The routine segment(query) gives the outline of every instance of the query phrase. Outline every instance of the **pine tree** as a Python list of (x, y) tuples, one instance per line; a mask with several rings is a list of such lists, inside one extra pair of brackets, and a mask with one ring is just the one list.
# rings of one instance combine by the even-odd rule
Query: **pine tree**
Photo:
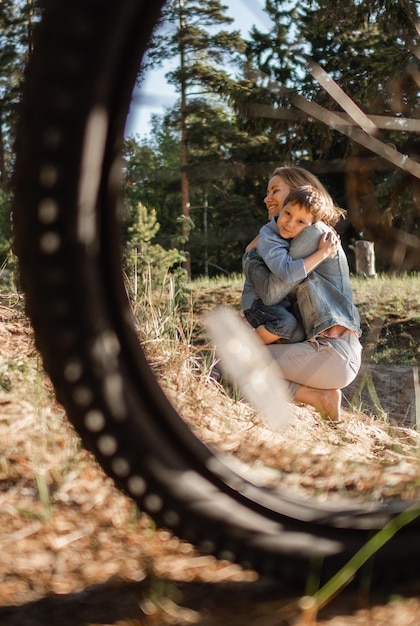
[[(174, 85), (180, 97), (179, 106), (181, 202), (181, 213), (185, 221), (184, 232), (185, 239), (189, 239), (190, 203), (190, 184), (188, 172), (189, 160), (188, 119), (190, 106), (194, 106), (193, 100), (214, 93), (223, 101), (227, 101), (235, 80), (222, 68), (234, 65), (236, 55), (244, 50), (245, 45), (237, 31), (231, 32), (221, 29), (222, 26), (230, 24), (233, 20), (224, 14), (226, 7), (218, 0), (170, 0), (164, 8), (161, 28), (157, 31), (153, 39), (147, 62), (150, 67), (154, 67), (169, 59), (177, 59), (177, 67), (167, 75), (168, 81)], [(190, 258), (185, 266), (191, 273)]]

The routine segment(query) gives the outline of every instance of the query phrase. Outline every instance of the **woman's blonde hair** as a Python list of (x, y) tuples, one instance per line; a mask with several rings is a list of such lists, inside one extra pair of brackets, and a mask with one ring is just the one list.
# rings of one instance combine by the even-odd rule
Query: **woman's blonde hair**
[(313, 188), (318, 192), (319, 196), (325, 207), (325, 214), (322, 218), (323, 222), (330, 226), (335, 226), (340, 219), (346, 217), (346, 211), (335, 205), (333, 199), (323, 185), (316, 176), (304, 168), (297, 166), (282, 166), (276, 168), (270, 177), (280, 176), (288, 186), (292, 189), (309, 186)]

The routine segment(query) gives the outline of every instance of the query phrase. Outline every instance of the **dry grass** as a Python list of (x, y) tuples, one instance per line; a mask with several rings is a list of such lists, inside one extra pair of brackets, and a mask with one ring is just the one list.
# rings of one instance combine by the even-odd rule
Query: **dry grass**
[[(323, 500), (345, 498), (382, 501), (396, 497), (411, 499), (420, 497), (420, 437), (414, 429), (390, 424), (386, 419), (365, 415), (357, 411), (343, 410), (343, 422), (333, 426), (308, 407), (292, 405), (293, 419), (285, 432), (275, 432), (264, 423), (263, 417), (244, 401), (237, 399), (203, 371), (201, 362), (188, 351), (177, 350), (159, 351), (159, 359), (149, 355), (162, 387), (196, 435), (213, 449), (225, 456), (226, 462), (235, 463), (235, 467), (260, 484), (285, 489), (292, 489), (300, 496), (316, 495)], [(244, 463), (243, 468), (234, 461)], [(228, 453), (235, 458), (229, 461)]]
[[(148, 516), (138, 513), (132, 502), (114, 488), (91, 455), (81, 448), (77, 438), (43, 373), (20, 297), (14, 296), (0, 301), (0, 546), (0, 605), (24, 605), (18, 614), (0, 614), (0, 623), (6, 626), (53, 623), (62, 625), (95, 624), (199, 624), (211, 626), (225, 622), (231, 626), (249, 624), (254, 619), (267, 626), (277, 626), (280, 622), (292, 624), (298, 612), (262, 597), (256, 587), (239, 592), (240, 598), (232, 590), (215, 601), (216, 584), (255, 585), (256, 573), (243, 571), (238, 566), (201, 555), (190, 545), (156, 528)], [(164, 329), (160, 341), (150, 335), (145, 346), (163, 387), (197, 435), (260, 483), (291, 489), (304, 497), (310, 494), (322, 498), (385, 499), (396, 496), (410, 499), (419, 496), (419, 474), (418, 435), (414, 429), (391, 426), (386, 420), (345, 410), (344, 423), (333, 428), (306, 407), (294, 407), (294, 419), (287, 433), (273, 433), (249, 405), (234, 397), (208, 376), (208, 365), (203, 365), (202, 354), (190, 341), (202, 331), (189, 321), (182, 330)], [(420, 614), (419, 603), (413, 599), (399, 605), (399, 617), (407, 612), (407, 621), (395, 621), (396, 606), (382, 607), (383, 613), (362, 612), (346, 617), (329, 618), (316, 623), (333, 626), (360, 624), (415, 624)], [(40, 605), (38, 614), (26, 603), (60, 593), (58, 606)], [(74, 596), (92, 585), (101, 585), (92, 595)], [(229, 302), (235, 302), (236, 289), (226, 294)], [(218, 302), (226, 289), (223, 285), (217, 293)]]
[(199, 580), (242, 581), (255, 579), (254, 573), (244, 573), (238, 566), (219, 562), (211, 557), (198, 555), (192, 546), (173, 537), (163, 530), (157, 530), (149, 517), (139, 514), (131, 501), (115, 489), (91, 455), (81, 448), (78, 437), (67, 420), (62, 407), (56, 402), (49, 382), (44, 375), (33, 342), (31, 329), (22, 311), (22, 299), (16, 298), (14, 303), (1, 306), (0, 313), (0, 488), (0, 605), (26, 603), (51, 593), (65, 594), (79, 592), (90, 585), (104, 583), (114, 576), (130, 581), (142, 581), (149, 575)]
[[(183, 336), (184, 341), (173, 341), (173, 318), (169, 327), (156, 321), (169, 318), (154, 307), (152, 315), (156, 323), (148, 327), (142, 326), (146, 351), (163, 388), (196, 435), (219, 453), (233, 455), (235, 460), (247, 465), (240, 468), (260, 484), (296, 490), (300, 496), (316, 495), (320, 498), (349, 498), (381, 501), (396, 497), (410, 500), (420, 496), (420, 435), (415, 430), (393, 420), (380, 408), (402, 399), (402, 388), (398, 394), (386, 376), (382, 382), (375, 373), (374, 383), (370, 378), (365, 390), (381, 405), (365, 411), (358, 389), (363, 379), (361, 375), (351, 389), (345, 390), (343, 422), (333, 427), (308, 407), (292, 406), (294, 418), (285, 432), (273, 432), (247, 403), (241, 401), (209, 376), (212, 352), (205, 342), (205, 335), (201, 323), (201, 315), (221, 303), (238, 308), (242, 283), (239, 279), (230, 284), (224, 279), (215, 284), (197, 283), (192, 285), (189, 303), (178, 309), (172, 305), (177, 330), (176, 337)], [(374, 315), (379, 308), (388, 306), (388, 314), (381, 317), (384, 327), (394, 315), (405, 313), (410, 322), (420, 314), (420, 280), (417, 276), (398, 280), (382, 277), (372, 281), (354, 279), (355, 300), (368, 308), (368, 298)], [(414, 391), (412, 377), (406, 382), (414, 404)], [(366, 331), (363, 339), (368, 345), (373, 339)], [(365, 358), (370, 358), (369, 348), (365, 346)], [(362, 310), (363, 326), (369, 326)], [(204, 364), (202, 356), (207, 351), (208, 362)], [(391, 371), (394, 381), (401, 380)], [(178, 330), (184, 326), (188, 330), (183, 333)], [(152, 334), (158, 327), (161, 335)], [(405, 353), (404, 341), (400, 352)], [(403, 369), (401, 379), (406, 375)]]

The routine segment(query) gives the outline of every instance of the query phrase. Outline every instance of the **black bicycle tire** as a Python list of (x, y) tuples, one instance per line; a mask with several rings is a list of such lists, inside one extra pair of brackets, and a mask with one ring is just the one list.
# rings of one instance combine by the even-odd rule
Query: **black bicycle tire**
[[(281, 579), (288, 588), (304, 589), (309, 573), (316, 567), (322, 580), (334, 574), (374, 533), (408, 507), (408, 503), (348, 506), (346, 510), (260, 488), (233, 471), (193, 435), (161, 390), (140, 347), (121, 277), (117, 220), (120, 182), (116, 165), (121, 149), (124, 125), (139, 64), (163, 3), (142, 0), (54, 0), (46, 7), (27, 72), (18, 132), (14, 211), (15, 249), (19, 259), (21, 281), (38, 348), (58, 397), (83, 441), (118, 487), (127, 494), (160, 525), (196, 545), (201, 550)], [(372, 569), (372, 584), (420, 576), (419, 520), (415, 520), (400, 530), (376, 555)], [(94, 151), (88, 141), (92, 128), (96, 129)]]

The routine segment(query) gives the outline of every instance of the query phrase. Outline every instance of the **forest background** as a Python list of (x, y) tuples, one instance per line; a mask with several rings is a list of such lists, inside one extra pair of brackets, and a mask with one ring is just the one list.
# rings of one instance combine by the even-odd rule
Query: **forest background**
[[(267, 218), (262, 202), (269, 176), (276, 166), (291, 163), (304, 166), (319, 176), (338, 204), (347, 210), (347, 219), (338, 227), (353, 271), (355, 267), (353, 245), (358, 238), (374, 241), (379, 272), (419, 271), (418, 245), (420, 188), (418, 96), (420, 82), (418, 2), (407, 0), (351, 0), (345, 10), (334, 0), (267, 0), (264, 7), (271, 27), (261, 30), (254, 26), (246, 40), (233, 28), (222, 1), (169, 0), (163, 9), (162, 22), (155, 31), (144, 66), (139, 70), (138, 87), (147, 69), (148, 73), (170, 61), (172, 70), (166, 76), (178, 95), (176, 104), (153, 118), (148, 136), (126, 136), (123, 158), (124, 183), (123, 194), (125, 269), (129, 275), (151, 266), (162, 272), (182, 269), (193, 277), (240, 272), (243, 249)], [(36, 43), (36, 25), (42, 14), (42, 0), (4, 0), (0, 5), (0, 262), (13, 271), (11, 212), (13, 197), (14, 141), (25, 65)]]

